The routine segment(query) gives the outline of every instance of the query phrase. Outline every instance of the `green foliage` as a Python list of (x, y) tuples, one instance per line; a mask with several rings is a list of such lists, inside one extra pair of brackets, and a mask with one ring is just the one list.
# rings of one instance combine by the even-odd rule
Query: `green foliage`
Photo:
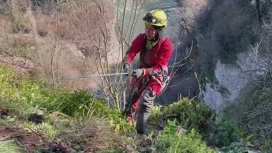
[[(220, 152), (225, 153), (246, 153), (250, 152), (251, 149), (253, 151), (251, 152), (255, 152), (259, 153), (260, 152), (255, 150), (257, 149), (255, 148), (256, 149), (252, 148), (253, 145), (248, 141), (252, 141), (250, 140), (255, 136), (251, 135), (249, 136), (244, 139), (240, 139), (239, 141), (233, 142), (228, 146), (220, 148)], [(248, 146), (252, 146), (251, 147), (250, 149)]]
[(153, 106), (151, 110), (151, 111), (150, 115), (149, 120), (153, 122), (158, 122), (161, 116), (162, 116), (162, 112), (160, 107), (158, 106)]
[(18, 100), (21, 102), (26, 102), (31, 103), (37, 99), (36, 95), (35, 94), (39, 93), (39, 86), (34, 82), (28, 81), (28, 79), (27, 77), (23, 77), (21, 78), (9, 69), (0, 67), (0, 97), (9, 100)]
[(3, 153), (8, 151), (8, 153), (26, 153), (26, 151), (22, 148), (15, 144), (13, 140), (0, 140), (0, 152)]
[(179, 101), (172, 104), (167, 107), (165, 107), (163, 111), (163, 115), (168, 119), (177, 119), (177, 120), (183, 127), (191, 129), (194, 129), (198, 131), (202, 131), (205, 130), (208, 125), (208, 123), (212, 121), (213, 119), (213, 112), (208, 106), (203, 103), (199, 102), (191, 101), (187, 98), (184, 98), (180, 100)]
[(1, 98), (2, 98), (13, 103), (22, 104), (27, 104), (30, 106), (35, 107), (38, 105), (45, 108), (50, 111), (60, 110), (65, 113), (72, 116), (83, 116), (87, 114), (87, 110), (94, 104), (97, 112), (102, 111), (101, 113), (102, 115), (104, 110), (103, 107), (107, 105), (105, 105), (105, 101), (96, 98), (90, 93), (86, 91), (77, 91), (73, 93), (64, 90), (54, 89), (47, 87), (42, 87), (39, 83), (28, 76), (19, 77), (14, 73), (10, 70), (5, 68), (0, 68), (0, 84), (1, 82), (0, 94)]
[(271, 143), (265, 143), (267, 142), (271, 142), (271, 133), (269, 132), (270, 128), (269, 128), (272, 122), (271, 117), (271, 101), (272, 97), (271, 95), (272, 91), (272, 87), (271, 80), (260, 80), (253, 83), (247, 86), (246, 88), (241, 94), (240, 98), (238, 98), (236, 102), (230, 105), (224, 109), (224, 114), (228, 120), (232, 120), (239, 127), (244, 129), (246, 135), (251, 135), (251, 134), (255, 135), (257, 140), (259, 141), (260, 145), (264, 146), (265, 150), (271, 148)]
[(87, 91), (80, 90), (72, 93), (66, 93), (58, 94), (58, 96), (54, 98), (52, 98), (51, 103), (44, 103), (43, 107), (44, 106), (50, 110), (56, 110), (56, 109), (70, 116), (77, 117), (75, 118), (89, 117), (87, 118), (97, 117), (106, 118), (110, 124), (110, 126), (114, 128), (116, 132), (123, 131), (130, 131), (133, 129), (131, 125), (123, 118), (119, 110), (115, 109), (112, 109), (108, 107), (106, 101), (103, 99), (95, 97), (93, 94)]
[(107, 117), (108, 121), (110, 125), (110, 126), (114, 128), (115, 132), (123, 131), (124, 132), (129, 132), (134, 131), (134, 126), (133, 124), (128, 122), (126, 118), (125, 118), (121, 115), (120, 110), (116, 109), (112, 110), (111, 110)]
[[(123, 153), (125, 151), (121, 150), (104, 150), (100, 153)], [(99, 153), (99, 152), (98, 151), (98, 153)]]
[(200, 74), (200, 84), (205, 85), (207, 83), (219, 84), (218, 83), (218, 82), (215, 75), (214, 68), (215, 66), (212, 64), (208, 64), (204, 66), (204, 69), (203, 73)]
[[(34, 80), (28, 76), (18, 77), (15, 73), (8, 69), (4, 68), (0, 68), (0, 98), (14, 107), (15, 111), (23, 117), (27, 118), (29, 113), (35, 113), (40, 110), (44, 110), (45, 113), (50, 112), (59, 111), (67, 115), (78, 118), (85, 117), (91, 118), (95, 116), (95, 117), (99, 117), (106, 118), (114, 129), (117, 131), (132, 131), (133, 127), (123, 118), (119, 110), (109, 108), (105, 100), (100, 98), (95, 97), (91, 92), (87, 91), (80, 90), (72, 92), (66, 90), (54, 89), (49, 87), (43, 86), (39, 82)], [(20, 107), (17, 106), (20, 105)]]
[(0, 96), (2, 97), (4, 96), (10, 98), (8, 97), (13, 96), (16, 89), (17, 88), (13, 88), (13, 86), (14, 86), (12, 82), (11, 83), (13, 76), (14, 78), (14, 75), (11, 70), (5, 68), (1, 68), (0, 66)]
[(239, 142), (244, 136), (244, 132), (235, 124), (230, 121), (225, 119), (226, 118), (220, 118), (222, 119), (218, 119), (216, 123), (216, 130), (215, 135), (213, 139), (216, 139), (217, 143), (218, 143), (217, 146), (228, 146), (232, 144), (234, 142)]
[(0, 67), (0, 94), (1, 104), (5, 103), (5, 104), (10, 106), (13, 110), (16, 113), (22, 117), (26, 117), (31, 113), (39, 108), (41, 104), (46, 103), (51, 101), (52, 97), (48, 96), (48, 93), (44, 94), (47, 90), (53, 92), (49, 89), (41, 88), (39, 85), (36, 80), (31, 80), (29, 76), (19, 76), (17, 75), (9, 69)]
[(248, 150), (245, 144), (241, 142), (234, 142), (229, 145), (231, 146), (221, 148), (220, 151), (222, 153), (248, 153)]
[(0, 126), (7, 126), (8, 125), (8, 121), (4, 120), (5, 119), (0, 119)]
[[(225, 117), (215, 118), (215, 113), (203, 103), (198, 102), (194, 101), (190, 101), (188, 98), (184, 98), (174, 103), (162, 109), (162, 110), (158, 107), (153, 108), (150, 119), (151, 119), (151, 122), (160, 123), (164, 120), (168, 120), (170, 123), (172, 119), (182, 126), (182, 127), (189, 130), (189, 131), (193, 130), (200, 133), (205, 139), (209, 145), (220, 147), (224, 147), (223, 146), (227, 147), (234, 142), (238, 142), (245, 136), (244, 131), (240, 128), (234, 123), (226, 119)], [(169, 138), (169, 141), (163, 143), (167, 149), (167, 145), (171, 145), (174, 141)], [(172, 129), (172, 132), (177, 132), (177, 128), (176, 127)], [(170, 127), (166, 126), (164, 129), (167, 127), (169, 132)], [(167, 139), (164, 140), (167, 141)]]
[(68, 115), (76, 117), (89, 116), (102, 116), (100, 117), (106, 116), (109, 112), (110, 114), (109, 109), (106, 108), (106, 104), (105, 100), (94, 97), (90, 92), (86, 91), (76, 91), (72, 93), (64, 93), (60, 94), (52, 100), (55, 100), (51, 109), (56, 108), (62, 112)]
[(217, 151), (208, 147), (202, 139), (200, 135), (193, 129), (189, 132), (185, 134), (178, 134), (177, 131), (179, 127), (177, 126), (176, 121), (168, 121), (166, 126), (165, 126), (163, 131), (160, 131), (158, 137), (157, 148), (158, 152), (177, 153), (191, 153), (189, 152), (196, 153), (204, 153), (202, 152), (208, 153), (212, 153)]
[(17, 126), (20, 128), (22, 128), (29, 131), (30, 132), (35, 131), (41, 134), (47, 138), (55, 138), (57, 134), (57, 130), (53, 125), (49, 123), (44, 123), (38, 124), (27, 122), (25, 122)]
[[(76, 118), (77, 119), (91, 119), (95, 117), (104, 118), (115, 131), (116, 132), (128, 132), (134, 130), (134, 126), (129, 123), (124, 119), (119, 110), (109, 108), (105, 100), (95, 97), (91, 92), (79, 90), (72, 92), (66, 90), (54, 89), (42, 85), (28, 76), (16, 76), (16, 74), (9, 70), (1, 67), (0, 72), (0, 81), (1, 85), (0, 92), (1, 103), (8, 103), (26, 119), (30, 113), (41, 113), (45, 115), (51, 112), (57, 111)], [(198, 132), (204, 133), (209, 130), (211, 125), (215, 125), (216, 129), (213, 138), (217, 140), (222, 146), (226, 146), (230, 145), (229, 149), (233, 148), (231, 145), (234, 142), (239, 142), (242, 136), (240, 130), (232, 123), (226, 120), (219, 120), (215, 123), (213, 110), (211, 110), (203, 103), (191, 101), (187, 98), (184, 98), (164, 108), (157, 107), (153, 107), (150, 119), (158, 123), (162, 120), (168, 120), (167, 124), (164, 128), (164, 130), (159, 133), (157, 147), (159, 151), (164, 152), (214, 152), (214, 150), (208, 148), (202, 139)], [(48, 138), (53, 138), (57, 137), (57, 128), (50, 124), (47, 121), (41, 124), (27, 123), (18, 125), (22, 128), (33, 130), (43, 134)], [(188, 129), (188, 133), (180, 135), (176, 133), (178, 128), (177, 123), (184, 128)], [(264, 101), (270, 94), (263, 94), (260, 98)], [(1, 124), (5, 125), (9, 124), (8, 120), (3, 120)], [(236, 145), (234, 149), (243, 149)], [(268, 87), (263, 89), (270, 91)]]

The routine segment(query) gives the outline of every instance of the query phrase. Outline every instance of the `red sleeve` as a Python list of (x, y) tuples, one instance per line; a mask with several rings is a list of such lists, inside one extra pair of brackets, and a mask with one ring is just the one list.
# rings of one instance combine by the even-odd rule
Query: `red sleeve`
[(169, 39), (169, 37), (168, 39), (167, 36), (162, 44), (160, 49), (158, 53), (158, 59), (155, 65), (155, 66), (152, 67), (152, 70), (155, 71), (162, 67), (163, 67), (167, 66), (172, 53), (172, 45)]
[(145, 34), (139, 34), (133, 41), (130, 47), (129, 48), (129, 49), (124, 58), (124, 62), (126, 62), (130, 64), (131, 64), (133, 60), (137, 53), (139, 53), (143, 45), (144, 35)]

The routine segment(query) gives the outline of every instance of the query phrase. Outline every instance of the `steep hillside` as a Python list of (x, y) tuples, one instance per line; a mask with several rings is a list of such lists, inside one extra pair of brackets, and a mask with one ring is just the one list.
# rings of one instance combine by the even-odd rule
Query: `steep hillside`
[[(71, 81), (63, 81), (63, 79), (75, 76), (79, 76), (98, 71), (98, 66), (95, 66), (96, 59), (99, 55), (104, 58), (108, 51), (103, 43), (97, 43), (103, 39), (106, 41), (106, 47), (113, 49), (117, 47), (114, 33), (112, 33), (114, 27), (112, 26), (115, 21), (110, 14), (114, 14), (112, 4), (105, 1), (95, 1), (91, 3), (84, 1), (68, 3), (64, 1), (49, 2), (45, 1), (34, 1), (30, 3), (26, 0), (1, 1), (0, 14), (1, 22), (0, 29), (1, 27), (0, 53), (2, 58), (0, 60), (1, 65), (10, 66), (23, 71), (29, 71), (37, 77), (50, 79), (55, 86), (64, 86), (85, 89), (90, 86), (91, 79)], [(99, 6), (102, 11), (100, 14), (96, 14)], [(107, 30), (102, 29), (96, 24), (103, 25)], [(114, 62), (116, 59), (109, 57), (110, 61)], [(102, 23), (104, 19), (109, 22)]]
[[(271, 151), (271, 108), (271, 91), (272, 58), (271, 54), (272, 20), (272, 1), (218, 0), (180, 0), (180, 19), (177, 23), (180, 28), (178, 40), (182, 41), (178, 47), (181, 67), (175, 69), (176, 75), (172, 78), (171, 83), (166, 92), (168, 102), (167, 106), (153, 108), (148, 127), (149, 131), (147, 139), (139, 141), (134, 131), (134, 122), (128, 123), (121, 113), (126, 78), (118, 77), (100, 77), (95, 80), (88, 79), (78, 79), (87, 74), (121, 72), (120, 65), (110, 65), (116, 60), (120, 61), (120, 54), (114, 54), (114, 49), (123, 52), (129, 43), (123, 36), (127, 35), (122, 28), (123, 10), (131, 10), (132, 19), (137, 19), (136, 15), (146, 1), (130, 1), (134, 6), (126, 7), (126, 1), (118, 1), (122, 7), (116, 9), (114, 4), (106, 0), (45, 1), (11, 0), (9, 1), (0, 1), (0, 29), (1, 33), (0, 44), (0, 127), (0, 144), (5, 153), (7, 147), (14, 152), (94, 152), (220, 152), (228, 152)], [(85, 89), (90, 87), (92, 82), (96, 82), (103, 91), (95, 94), (88, 91), (74, 89)], [(69, 80), (71, 76), (75, 76), (75, 80)], [(117, 40), (115, 32), (120, 36)], [(116, 20), (122, 23), (116, 25)], [(113, 57), (107, 55), (118, 55)]]

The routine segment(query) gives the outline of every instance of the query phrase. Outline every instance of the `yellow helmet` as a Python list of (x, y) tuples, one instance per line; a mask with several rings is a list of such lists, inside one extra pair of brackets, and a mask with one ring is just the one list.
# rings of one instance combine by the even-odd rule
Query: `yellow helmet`
[(155, 26), (162, 27), (166, 27), (167, 25), (167, 18), (168, 18), (166, 13), (162, 10), (160, 9), (156, 9), (158, 10), (153, 10), (149, 12), (145, 15), (143, 19), (145, 22), (145, 23)]

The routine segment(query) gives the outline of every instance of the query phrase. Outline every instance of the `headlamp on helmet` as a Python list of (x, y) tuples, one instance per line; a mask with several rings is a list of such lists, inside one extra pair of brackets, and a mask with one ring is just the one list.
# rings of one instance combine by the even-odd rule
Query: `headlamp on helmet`
[(166, 27), (167, 25), (167, 16), (165, 12), (161, 10), (155, 10), (151, 11), (144, 16), (143, 20), (147, 23), (154, 26), (162, 27)]
[(150, 23), (158, 23), (158, 19), (155, 18), (151, 13), (147, 13), (145, 17), (144, 16), (143, 20)]

